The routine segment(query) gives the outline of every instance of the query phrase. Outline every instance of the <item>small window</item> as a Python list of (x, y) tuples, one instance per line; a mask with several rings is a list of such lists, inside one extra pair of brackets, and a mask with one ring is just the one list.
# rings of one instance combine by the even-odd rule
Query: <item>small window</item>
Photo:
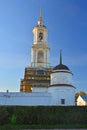
[(61, 99), (61, 104), (65, 104), (65, 99)]

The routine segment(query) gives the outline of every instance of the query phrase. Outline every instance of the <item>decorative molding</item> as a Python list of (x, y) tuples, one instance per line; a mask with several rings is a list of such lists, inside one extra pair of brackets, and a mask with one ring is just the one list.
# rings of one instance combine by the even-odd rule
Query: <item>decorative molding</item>
[(77, 88), (72, 85), (68, 84), (54, 84), (49, 86), (50, 87), (54, 87), (52, 86), (59, 87), (64, 87), (64, 86), (68, 87), (72, 87), (76, 89)]

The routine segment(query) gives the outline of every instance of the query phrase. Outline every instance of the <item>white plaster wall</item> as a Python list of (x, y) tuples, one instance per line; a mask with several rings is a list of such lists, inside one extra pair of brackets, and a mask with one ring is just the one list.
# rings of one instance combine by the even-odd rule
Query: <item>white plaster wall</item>
[(46, 67), (46, 48), (44, 51), (44, 67)]
[(46, 87), (32, 87), (32, 92), (47, 92), (48, 90), (48, 88)]
[[(52, 86), (54, 87), (49, 87), (48, 90), (48, 92), (52, 94), (52, 100), (51, 104), (54, 105), (66, 106), (75, 105), (75, 88), (71, 87), (63, 86), (58, 87), (60, 86), (56, 87), (58, 86)], [(61, 99), (65, 99), (65, 104), (61, 104)]]
[[(47, 106), (51, 105), (54, 106), (52, 105), (56, 106), (54, 105), (59, 106), (66, 106), (75, 105), (75, 89), (73, 87), (69, 87), (65, 86), (59, 87), (53, 86), (55, 87), (50, 87), (48, 88), (48, 92), (40, 92), (24, 93), (11, 93), (7, 92), (9, 93), (3, 92), (5, 93), (1, 92), (0, 95), (0, 105), (12, 105), (27, 106), (39, 106), (37, 105)], [(61, 104), (61, 99), (65, 99), (65, 104)]]
[(51, 76), (51, 85), (56, 84), (72, 84), (72, 74), (71, 73), (63, 72), (58, 72), (56, 73), (52, 73)]
[(44, 31), (44, 42), (47, 42), (48, 38), (48, 33)]
[(45, 49), (44, 52), (44, 67), (49, 67), (50, 66), (49, 59), (49, 49)]
[(44, 106), (52, 104), (51, 103), (51, 94), (47, 93), (9, 93), (3, 92), (5, 93), (0, 93), (0, 105), (12, 105), (27, 106), (32, 106), (43, 105)]
[(33, 48), (31, 48), (31, 62), (33, 62)]

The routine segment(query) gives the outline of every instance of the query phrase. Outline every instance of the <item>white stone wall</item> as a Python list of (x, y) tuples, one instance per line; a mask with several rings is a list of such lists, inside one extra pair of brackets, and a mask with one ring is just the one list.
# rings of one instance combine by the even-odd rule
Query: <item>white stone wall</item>
[(48, 92), (48, 88), (46, 87), (42, 87), (44, 86), (40, 87), (42, 86), (38, 87), (32, 87), (32, 92)]
[(71, 73), (63, 72), (55, 72), (57, 73), (52, 73), (51, 76), (51, 85), (56, 84), (71, 84), (72, 86), (72, 74)]
[[(52, 94), (52, 100), (51, 104), (54, 105), (56, 105), (59, 106), (57, 105), (62, 106), (66, 106), (75, 105), (75, 88), (67, 86), (62, 86), (58, 87), (60, 86), (56, 87), (58, 86), (52, 86), (54, 87), (50, 87), (48, 88), (48, 92)], [(65, 99), (65, 104), (61, 104), (61, 99)]]
[(48, 93), (43, 93), (45, 92), (41, 93), (37, 92), (39, 93), (8, 93), (4, 92), (3, 94), (1, 91), (0, 96), (0, 105), (12, 105), (27, 106), (34, 106), (41, 105), (46, 106), (51, 104), (51, 95)]
[[(0, 105), (12, 105), (27, 106), (36, 106), (40, 105), (45, 106), (66, 106), (75, 105), (75, 88), (67, 86), (62, 86), (58, 87), (60, 86), (56, 87), (58, 86), (52, 86), (54, 87), (50, 87), (48, 88), (48, 92), (45, 91), (47, 91), (45, 88), (43, 91), (43, 88), (35, 90), (35, 88), (32, 93), (22, 93), (18, 92), (18, 93), (2, 92), (0, 94)], [(61, 99), (64, 99), (65, 100), (65, 104), (61, 104)], [(37, 91), (39, 92), (36, 92)]]
[(45, 32), (44, 33), (44, 42), (46, 43), (48, 40), (48, 35), (47, 31)]

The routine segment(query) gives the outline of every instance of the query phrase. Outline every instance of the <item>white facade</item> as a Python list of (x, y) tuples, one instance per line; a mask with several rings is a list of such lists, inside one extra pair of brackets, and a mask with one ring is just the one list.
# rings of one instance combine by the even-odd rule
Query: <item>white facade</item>
[(40, 86), (39, 87), (37, 86), (33, 87), (32, 88), (32, 92), (48, 92), (48, 87)]
[(51, 75), (51, 84), (49, 88), (48, 89), (48, 93), (49, 91), (52, 95), (52, 104), (55, 105), (65, 106), (70, 105), (75, 105), (75, 88), (72, 84), (72, 74), (68, 68), (66, 67), (68, 66), (66, 66), (61, 63), (58, 65), (57, 66), (55, 70), (55, 67)]
[(62, 70), (58, 70), (57, 74), (56, 72), (55, 74), (55, 70), (54, 73), (51, 74), (51, 85), (54, 84), (72, 84), (72, 73), (71, 75), (70, 71)]
[(65, 86), (59, 87), (53, 86), (55, 87), (50, 87), (48, 88), (48, 92), (44, 91), (46, 92), (42, 92), (42, 90), (37, 88), (37, 90), (33, 90), (36, 92), (29, 93), (13, 92), (1, 92), (0, 95), (0, 105), (11, 105), (26, 106), (39, 106), (37, 105), (44, 106), (70, 106), (75, 105), (75, 90), (74, 88)]
[(42, 92), (43, 93), (39, 92), (41, 93), (38, 92), (34, 93), (35, 92), (31, 93), (23, 93), (17, 92), (13, 93), (7, 92), (9, 93), (3, 92), (1, 93), (0, 94), (0, 105), (11, 105), (26, 106), (37, 106), (38, 105), (43, 106), (41, 105), (46, 106), (52, 104), (50, 103), (51, 101), (51, 94), (50, 93), (46, 93)]
[(58, 86), (52, 86), (54, 87), (49, 87), (49, 91), (48, 89), (49, 93), (51, 93), (52, 97), (51, 103), (52, 105), (63, 106), (68, 106), (75, 105), (75, 89), (71, 87), (67, 86), (60, 86), (56, 87)]

